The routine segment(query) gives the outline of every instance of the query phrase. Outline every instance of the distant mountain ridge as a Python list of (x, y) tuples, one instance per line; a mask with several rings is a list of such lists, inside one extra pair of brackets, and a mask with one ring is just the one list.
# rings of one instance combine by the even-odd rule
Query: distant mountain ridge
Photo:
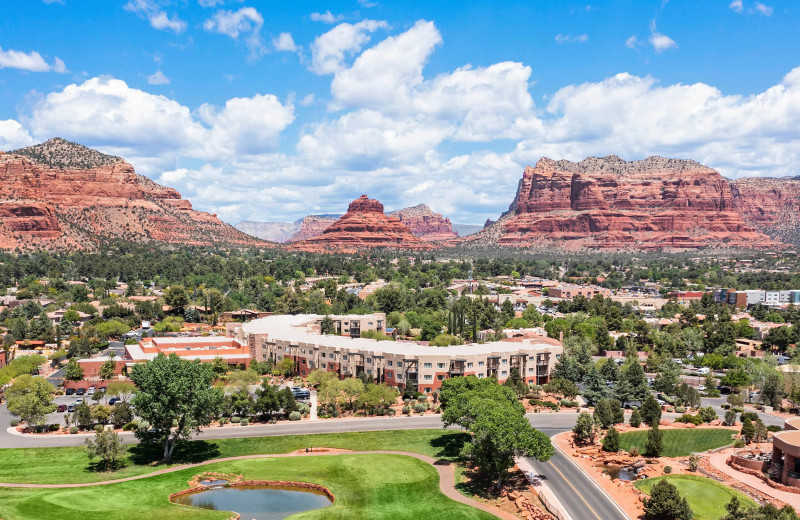
[(6, 153), (0, 152), (0, 250), (95, 250), (104, 242), (119, 240), (141, 243), (233, 247), (266, 247), (270, 245), (241, 232), (219, 220), (215, 215), (195, 210), (176, 190), (158, 184), (148, 178), (135, 173), (133, 166), (121, 159), (60, 138), (54, 138), (40, 144)]

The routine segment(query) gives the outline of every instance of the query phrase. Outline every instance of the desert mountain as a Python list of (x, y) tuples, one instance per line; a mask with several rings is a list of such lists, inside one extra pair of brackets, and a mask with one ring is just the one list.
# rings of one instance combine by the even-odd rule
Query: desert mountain
[(389, 216), (395, 217), (408, 226), (412, 234), (426, 241), (439, 241), (453, 239), (458, 237), (458, 233), (454, 231), (449, 218), (444, 218), (441, 214), (435, 213), (425, 204), (419, 204), (419, 205), (388, 213)]
[(422, 240), (412, 234), (409, 228), (397, 218), (385, 214), (383, 206), (380, 202), (363, 195), (350, 203), (347, 213), (337, 220), (319, 235), (293, 244), (290, 249), (317, 252), (353, 252), (361, 249), (376, 248), (384, 248), (408, 250), (423, 250), (436, 248), (433, 244)]
[(41, 144), (0, 154), (0, 249), (93, 250), (107, 240), (122, 240), (143, 243), (160, 243), (203, 246), (264, 246), (268, 245), (225, 224), (212, 214), (194, 210), (189, 200), (184, 200), (176, 190), (162, 186), (145, 177), (136, 174), (132, 165), (119, 158), (58, 138), (53, 138)]
[(483, 231), (466, 239), (467, 243), (521, 247), (546, 247), (555, 243), (567, 249), (590, 249), (617, 250), (621, 249), (674, 250), (717, 247), (765, 248), (779, 246), (776, 242), (747, 223), (738, 209), (728, 181), (717, 172), (694, 161), (652, 157), (639, 161), (627, 162), (614, 155), (601, 158), (588, 158), (577, 163), (564, 160), (558, 162), (544, 157), (534, 166), (525, 168), (516, 196), (507, 213)]
[(796, 177), (776, 178), (753, 177), (740, 179), (731, 182), (731, 188), (735, 204), (747, 224), (777, 240), (789, 243), (800, 244), (800, 178)]

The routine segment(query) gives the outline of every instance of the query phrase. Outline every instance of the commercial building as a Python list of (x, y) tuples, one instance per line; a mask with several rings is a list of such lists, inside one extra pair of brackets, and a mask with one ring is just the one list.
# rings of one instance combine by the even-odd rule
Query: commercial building
[(252, 358), (249, 346), (229, 337), (213, 336), (206, 337), (162, 337), (144, 338), (136, 344), (125, 345), (124, 365), (129, 368), (138, 363), (154, 359), (159, 354), (169, 355), (175, 354), (184, 359), (192, 361), (213, 362), (216, 358), (220, 358), (230, 365), (240, 365), (249, 366)]
[(551, 371), (563, 349), (561, 343), (551, 338), (531, 338), (516, 342), (496, 342), (445, 347), (433, 347), (413, 342), (395, 341), (378, 341), (357, 336), (355, 331), (376, 330), (384, 333), (385, 314), (331, 316), (338, 334), (324, 335), (320, 334), (320, 325), (324, 317), (317, 315), (277, 315), (240, 324), (228, 324), (228, 334), (239, 342), (249, 347), (254, 359), (261, 361), (270, 359), (277, 362), (287, 357), (294, 361), (296, 373), (305, 377), (313, 370), (335, 371), (340, 378), (354, 377), (363, 372), (372, 376), (376, 381), (399, 387), (413, 382), (421, 391), (428, 393), (437, 391), (445, 379), (457, 376), (495, 377), (501, 382), (508, 378), (511, 369), (516, 367), (526, 383), (543, 384), (549, 381)]
[(597, 286), (585, 286), (581, 285), (568, 284), (549, 288), (548, 296), (552, 298), (558, 298), (571, 299), (580, 296), (590, 299), (599, 294), (605, 297), (610, 297), (612, 293), (610, 289)]
[(719, 289), (714, 292), (714, 300), (718, 303), (726, 303), (731, 306), (742, 309), (759, 304), (766, 306), (775, 307), (790, 305), (800, 305), (800, 290), (749, 290), (737, 291), (733, 289)]

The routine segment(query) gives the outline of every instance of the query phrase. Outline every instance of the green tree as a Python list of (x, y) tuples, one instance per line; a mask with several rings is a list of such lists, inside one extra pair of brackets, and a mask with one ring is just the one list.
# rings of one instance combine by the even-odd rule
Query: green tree
[(185, 308), (189, 303), (189, 296), (185, 288), (181, 285), (175, 285), (168, 287), (164, 293), (164, 302), (171, 307), (176, 314), (183, 315)]
[(606, 429), (614, 423), (614, 409), (613, 411), (609, 400), (604, 398), (599, 400), (596, 404), (593, 416), (595, 423), (602, 428)]
[(749, 444), (753, 439), (755, 435), (755, 428), (750, 418), (751, 417), (745, 417), (742, 421), (742, 427), (740, 433), (745, 443)]
[(641, 425), (642, 421), (641, 412), (637, 409), (635, 409), (632, 413), (630, 418), (629, 421), (630, 426), (637, 428)]
[(288, 417), (289, 414), (297, 410), (297, 404), (293, 394), (292, 393), (290, 388), (286, 387), (284, 389), (278, 392), (278, 397), (281, 408), (286, 416)]
[(694, 515), (686, 499), (682, 497), (675, 486), (666, 479), (662, 479), (651, 489), (650, 498), (644, 500), (645, 518), (653, 520), (691, 520)]
[(118, 397), (123, 403), (128, 403), (131, 396), (135, 393), (136, 389), (135, 384), (129, 381), (114, 381), (107, 384), (107, 395)]
[(581, 412), (579, 415), (575, 425), (573, 428), (573, 439), (576, 444), (593, 444), (597, 433), (597, 431), (593, 417), (588, 412)]
[(658, 425), (660, 421), (662, 413), (661, 407), (658, 404), (652, 394), (648, 394), (642, 405), (641, 414), (643, 422), (648, 426)]
[(130, 404), (124, 401), (117, 401), (112, 408), (110, 419), (111, 423), (118, 427), (122, 426), (132, 421), (134, 417)]
[(509, 376), (503, 383), (503, 385), (511, 388), (519, 398), (520, 397), (524, 396), (527, 391), (527, 386), (524, 381), (520, 375), (520, 370), (516, 367), (512, 367), (509, 372)]
[(116, 364), (113, 357), (103, 362), (98, 372), (98, 378), (105, 380), (109, 380), (114, 379), (115, 375), (116, 368)]
[(64, 375), (65, 379), (72, 381), (81, 381), (84, 377), (84, 371), (80, 364), (73, 358), (68, 363), (65, 369)]
[(330, 316), (326, 315), (321, 322), (321, 334), (335, 334), (334, 322)]
[(8, 411), (18, 416), (21, 420), (32, 426), (44, 424), (48, 413), (52, 413), (56, 408), (52, 401), (52, 396), (56, 389), (43, 378), (32, 376), (28, 374), (17, 376), (14, 382), (5, 392)]
[(140, 390), (132, 397), (131, 403), (137, 415), (149, 423), (156, 430), (154, 435), (137, 431), (137, 437), (143, 442), (161, 442), (163, 446), (163, 462), (170, 462), (177, 442), (189, 438), (192, 432), (198, 432), (210, 423), (211, 417), (216, 415), (222, 403), (222, 392), (210, 386), (214, 378), (211, 367), (198, 361), (192, 362), (184, 360), (173, 354), (167, 357), (160, 353), (156, 358), (146, 363), (134, 365), (130, 378)]
[(681, 372), (679, 366), (670, 359), (667, 359), (661, 366), (658, 373), (655, 378), (653, 385), (654, 390), (661, 392), (667, 395), (675, 395), (676, 388), (680, 380), (680, 374)]
[(601, 375), (596, 366), (592, 365), (584, 380), (585, 389), (582, 394), (587, 403), (588, 406), (592, 406), (600, 400), (608, 396), (610, 392)]
[(94, 439), (86, 439), (87, 451), (89, 459), (99, 458), (101, 462), (101, 467), (106, 471), (116, 469), (122, 462), (126, 454), (126, 448), (122, 441), (121, 437), (111, 430), (105, 430), (97, 432)]
[(265, 380), (256, 392), (256, 400), (254, 406), (254, 411), (266, 418), (272, 418), (273, 414), (280, 411), (281, 406), (276, 387), (272, 386)]
[(90, 406), (86, 400), (75, 407), (74, 418), (75, 416), (75, 422), (81, 429), (86, 430), (90, 429), (94, 424), (93, 420), (92, 411)]
[(619, 452), (619, 434), (615, 427), (611, 426), (602, 441), (602, 446), (604, 451), (613, 452)]
[(644, 455), (650, 457), (660, 457), (663, 451), (663, 439), (662, 434), (659, 429), (658, 424), (653, 424), (649, 429), (645, 448)]
[(241, 385), (231, 396), (231, 409), (238, 415), (245, 417), (249, 416), (254, 403), (254, 402), (248, 390), (246, 385)]

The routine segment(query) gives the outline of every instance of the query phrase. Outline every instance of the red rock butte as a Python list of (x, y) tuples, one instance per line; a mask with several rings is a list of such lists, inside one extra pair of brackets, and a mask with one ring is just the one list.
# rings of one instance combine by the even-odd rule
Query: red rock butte
[(449, 218), (445, 218), (441, 214), (435, 213), (425, 204), (420, 204), (416, 206), (403, 209), (389, 213), (389, 216), (396, 217), (402, 222), (408, 226), (412, 234), (426, 241), (445, 241), (454, 239), (458, 237), (458, 233), (453, 230), (451, 222)]
[(103, 241), (116, 240), (144, 243), (163, 243), (200, 246), (264, 246), (268, 244), (247, 235), (220, 221), (215, 215), (195, 210), (176, 190), (163, 186), (135, 173), (133, 166), (121, 159), (55, 137), (42, 144), (6, 153), (0, 152), (0, 249), (39, 250), (95, 250)]
[(602, 158), (591, 157), (577, 163), (565, 160), (559, 161), (543, 158), (533, 167), (527, 166), (519, 183), (516, 196), (508, 211), (493, 225), (473, 237), (472, 241), (491, 242), (504, 246), (525, 247), (547, 246), (556, 241), (566, 249), (616, 249), (673, 250), (708, 248), (766, 248), (783, 246), (746, 223), (736, 206), (729, 183), (716, 171), (693, 161), (652, 157), (639, 161), (627, 162), (613, 155)]
[(381, 248), (408, 250), (423, 250), (434, 249), (435, 245), (424, 241), (413, 235), (408, 227), (397, 218), (386, 215), (382, 203), (363, 195), (350, 203), (347, 212), (318, 236), (293, 244), (289, 249), (318, 252), (353, 252), (364, 249)]

